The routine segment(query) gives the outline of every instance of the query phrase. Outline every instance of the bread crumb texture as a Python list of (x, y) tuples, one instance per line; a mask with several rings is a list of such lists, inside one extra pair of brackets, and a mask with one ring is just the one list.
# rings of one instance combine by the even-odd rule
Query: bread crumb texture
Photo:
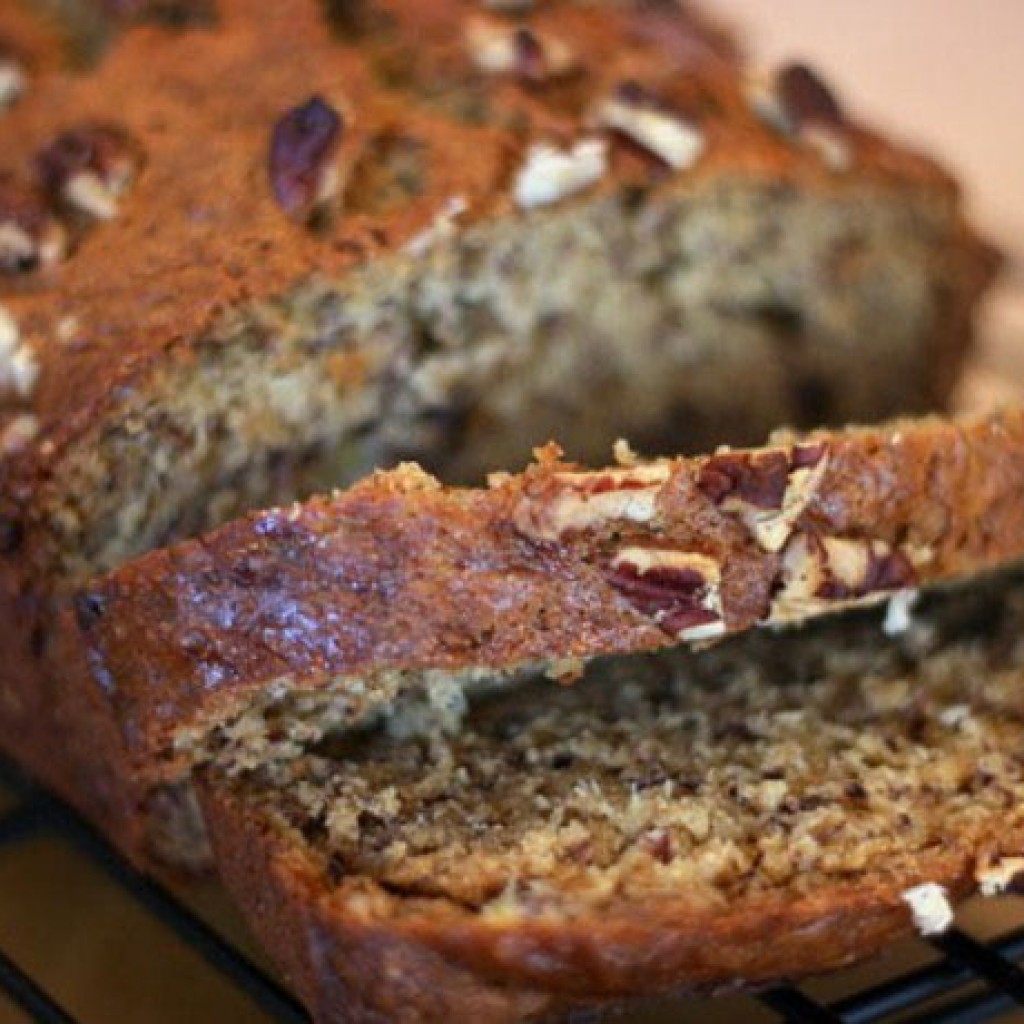
[[(396, 728), (394, 722), (329, 733), (276, 759), (235, 767), (228, 784), (277, 829), (298, 840), (320, 861), (332, 886), (354, 876), (373, 880), (393, 894), (447, 899), (487, 917), (582, 912), (621, 901), (643, 903), (672, 894), (709, 909), (784, 888), (795, 899), (831, 886), (916, 878), (931, 855), (960, 854), (999, 889), (984, 852), (1024, 822), (1024, 648), (1018, 638), (1024, 617), (1024, 581), (1005, 579), (924, 598), (908, 629), (893, 637), (882, 631), (882, 613), (863, 612), (779, 636), (761, 632), (698, 654), (681, 651), (609, 660), (590, 666), (581, 682), (565, 688), (537, 679), (471, 693), (469, 701), (434, 698), (439, 727)], [(902, 892), (920, 930), (929, 935), (949, 926), (947, 897), (922, 879)]]

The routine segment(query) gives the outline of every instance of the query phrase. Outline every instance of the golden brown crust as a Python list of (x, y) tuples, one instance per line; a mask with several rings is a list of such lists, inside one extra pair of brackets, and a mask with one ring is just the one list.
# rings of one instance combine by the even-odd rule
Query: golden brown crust
[[(409, 467), (378, 475), (337, 497), (252, 515), (200, 539), (147, 555), (89, 587), (76, 602), (94, 673), (142, 775), (163, 778), (181, 772), (189, 743), (217, 723), (234, 717), (271, 689), (312, 689), (359, 678), (367, 682), (386, 672), (512, 668), (532, 661), (559, 661), (649, 649), (810, 615), (1018, 559), (1024, 554), (1024, 410), (960, 422), (934, 418), (811, 436), (754, 453), (754, 464), (772, 466), (807, 452), (817, 461), (818, 477), (784, 477), (808, 485), (795, 516), (751, 525), (751, 507), (726, 501), (708, 483), (710, 471), (752, 457), (733, 453), (579, 474), (548, 457), (521, 476), (501, 479), (488, 490), (445, 488)], [(635, 573), (652, 554), (698, 561), (721, 579), (693, 605), (685, 572), (680, 598), (671, 572)], [(581, 490), (612, 480), (632, 505), (626, 510), (580, 503)], [(819, 567), (807, 593), (793, 591), (810, 572), (793, 561), (806, 555)], [(633, 486), (655, 475), (654, 485)]]

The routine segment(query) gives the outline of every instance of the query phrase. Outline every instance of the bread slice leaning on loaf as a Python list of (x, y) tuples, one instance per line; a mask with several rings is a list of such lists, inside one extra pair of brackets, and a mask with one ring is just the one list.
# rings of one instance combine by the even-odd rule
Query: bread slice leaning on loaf
[(65, 648), (87, 665), (92, 680), (77, 691), (96, 724), (120, 738), (110, 746), (141, 804), (157, 793), (180, 796), (191, 767), (215, 759), (253, 765), (291, 753), (328, 732), (362, 722), (407, 695), (424, 694), (442, 706), (462, 690), (541, 671), (570, 681), (589, 659), (711, 641), (755, 626), (785, 624), (1011, 562), (1024, 554), (1024, 411), (1013, 411), (956, 422), (935, 418), (776, 439), (768, 447), (646, 462), (619, 447), (620, 464), (598, 471), (563, 463), (549, 450), (523, 475), (493, 477), (490, 488), (446, 488), (414, 465), (375, 475), (344, 493), (246, 516), (204, 537), (147, 555), (80, 590), (63, 620)]

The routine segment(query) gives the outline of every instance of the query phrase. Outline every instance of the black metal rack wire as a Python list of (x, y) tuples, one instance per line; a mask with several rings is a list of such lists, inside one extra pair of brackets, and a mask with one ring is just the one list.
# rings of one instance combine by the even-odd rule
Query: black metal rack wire
[[(1024, 1008), (1024, 926), (985, 943), (956, 928), (930, 941), (940, 959), (834, 1002), (822, 1003), (799, 987), (787, 985), (767, 989), (753, 996), (778, 1020), (795, 1024), (873, 1024), (877, 1021), (904, 1024), (978, 1024), (999, 1019), (1015, 1008)], [(24, 778), (18, 771), (0, 760), (0, 785), (14, 793), (14, 806), (0, 816), (0, 856), (15, 845), (41, 836), (56, 837), (97, 866), (112, 882), (188, 945), (205, 961), (206, 965), (238, 988), (269, 1019), (292, 1024), (308, 1022), (308, 1015), (280, 983), (241, 952), (167, 890), (135, 871), (72, 810)], [(34, 1021), (44, 1024), (74, 1024), (76, 1019), (37, 981), (27, 973), (0, 947), (0, 994)], [(697, 1020), (690, 1008), (680, 1020)]]

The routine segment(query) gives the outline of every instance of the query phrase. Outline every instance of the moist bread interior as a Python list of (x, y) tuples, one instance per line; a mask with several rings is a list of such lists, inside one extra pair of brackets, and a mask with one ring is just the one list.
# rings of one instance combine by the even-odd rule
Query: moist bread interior
[(760, 631), (704, 652), (676, 651), (597, 662), (572, 687), (534, 678), (497, 689), (472, 689), (461, 715), (457, 700), (441, 700), (439, 716), (409, 708), (361, 728), (337, 730), (262, 762), (223, 755), (205, 769), (214, 782), (244, 796), (247, 806), (306, 849), (321, 865), (326, 886), (335, 888), (355, 876), (393, 894), (440, 899), (488, 915), (553, 913), (682, 893), (700, 903), (725, 905), (762, 890), (784, 887), (794, 895), (864, 876), (911, 876), (922, 855), (954, 847), (982, 856), (986, 837), (1024, 824), (1024, 579), (1018, 572), (927, 596), (902, 635), (886, 636), (877, 611), (852, 614), (780, 635)]
[[(943, 202), (865, 187), (821, 193), (736, 178), (647, 197), (639, 189), (475, 227), (415, 258), (398, 254), (339, 282), (320, 278), (300, 285), (283, 299), (231, 312), (195, 344), (195, 358), (173, 361), (125, 403), (124, 415), (84, 437), (67, 459), (50, 501), (53, 551), (64, 578), (80, 581), (180, 537), (191, 536), (251, 509), (298, 500), (403, 459), (417, 459), (448, 482), (478, 481), (491, 469), (513, 470), (527, 463), (531, 448), (556, 437), (573, 459), (602, 464), (619, 435), (652, 454), (758, 442), (779, 423), (807, 426), (881, 418), (897, 409), (909, 414), (939, 405), (956, 368), (953, 360), (934, 394), (907, 393), (906, 380), (939, 380), (920, 337), (947, 322), (955, 290), (939, 239), (949, 234), (949, 210)], [(736, 387), (743, 386), (742, 415), (737, 419)]]

